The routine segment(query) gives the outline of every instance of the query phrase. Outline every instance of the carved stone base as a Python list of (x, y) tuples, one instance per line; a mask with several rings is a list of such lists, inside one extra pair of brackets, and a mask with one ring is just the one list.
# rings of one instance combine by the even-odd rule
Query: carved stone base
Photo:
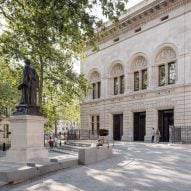
[(15, 113), (14, 111), (12, 115), (14, 116), (21, 115), (32, 115), (39, 116), (43, 116), (42, 112), (41, 111), (39, 106), (35, 106), (23, 105), (18, 105), (17, 107), (16, 105), (16, 109)]

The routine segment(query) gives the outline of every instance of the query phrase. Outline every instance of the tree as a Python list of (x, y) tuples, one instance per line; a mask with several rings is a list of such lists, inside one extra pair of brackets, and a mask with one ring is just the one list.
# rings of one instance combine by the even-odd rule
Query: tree
[(79, 0), (77, 1), (71, 0), (3, 0), (0, 3), (0, 17), (3, 17), (6, 21), (6, 26), (3, 33), (0, 37), (0, 55), (7, 64), (11, 59), (13, 62), (20, 61), (26, 57), (31, 59), (34, 66), (39, 74), (40, 82), (38, 102), (41, 107), (44, 98), (42, 97), (50, 98), (51, 88), (54, 88), (58, 95), (62, 93), (67, 95), (63, 97), (67, 100), (71, 100), (82, 95), (86, 92), (88, 87), (83, 75), (77, 75), (72, 72), (72, 65), (75, 59), (79, 59), (82, 55), (87, 42), (93, 46), (97, 41), (97, 37), (95, 34), (95, 28), (97, 27), (104, 28), (102, 19), (93, 15), (95, 5), (99, 5), (104, 16), (111, 20), (116, 21), (121, 12), (124, 11), (127, 0)]
[(0, 60), (0, 69), (1, 67), (0, 74), (0, 117), (1, 115), (6, 116), (8, 116), (15, 106), (16, 103), (18, 98), (17, 86), (19, 78), (18, 75), (20, 72), (20, 68), (18, 68), (14, 69), (14, 68), (10, 66), (6, 63), (4, 61)]

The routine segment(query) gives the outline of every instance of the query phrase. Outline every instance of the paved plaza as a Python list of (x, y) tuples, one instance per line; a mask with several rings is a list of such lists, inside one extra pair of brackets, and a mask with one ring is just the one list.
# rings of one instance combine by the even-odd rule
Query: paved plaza
[(24, 183), (16, 185), (10, 185), (0, 188), (1, 191), (9, 190), (14, 191), (191, 191), (191, 145), (178, 145), (135, 143), (120, 142), (115, 144), (114, 149), (115, 154), (112, 158), (93, 165), (85, 166), (81, 166), (63, 170), (30, 180)]

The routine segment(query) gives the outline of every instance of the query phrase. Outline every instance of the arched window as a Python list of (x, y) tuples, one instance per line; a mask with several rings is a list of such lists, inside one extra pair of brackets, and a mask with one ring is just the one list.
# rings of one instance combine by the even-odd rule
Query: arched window
[(132, 63), (131, 68), (131, 72), (133, 72), (134, 79), (133, 77), (134, 83), (134, 91), (136, 91), (140, 90), (147, 89), (148, 83), (148, 77), (147, 66), (147, 62), (145, 58), (146, 57), (141, 56), (137, 56)]
[(119, 64), (115, 64), (112, 68), (111, 74), (113, 82), (113, 94), (116, 95), (120, 94), (124, 94), (125, 89), (124, 74), (123, 66), (122, 65), (118, 63)]
[(90, 81), (92, 89), (92, 99), (97, 99), (101, 97), (101, 81), (100, 74), (96, 71), (92, 72), (92, 73), (90, 77)]
[(158, 85), (161, 86), (172, 84), (175, 84), (176, 78), (176, 54), (174, 50), (170, 47), (165, 47), (158, 53), (156, 59), (155, 58), (155, 63), (158, 67)]

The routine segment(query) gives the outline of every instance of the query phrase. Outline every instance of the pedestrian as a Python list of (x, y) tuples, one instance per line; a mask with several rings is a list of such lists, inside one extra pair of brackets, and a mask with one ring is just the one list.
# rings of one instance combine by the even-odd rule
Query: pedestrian
[(156, 134), (156, 142), (159, 143), (160, 139), (160, 132), (158, 128), (157, 128), (156, 132), (155, 136)]
[(153, 143), (154, 142), (155, 132), (154, 128), (152, 128), (151, 135), (151, 142)]
[(56, 136), (54, 139), (54, 146), (57, 147), (58, 139)]
[(52, 147), (53, 149), (53, 140), (51, 136), (49, 138), (48, 144), (49, 142), (50, 151)]

